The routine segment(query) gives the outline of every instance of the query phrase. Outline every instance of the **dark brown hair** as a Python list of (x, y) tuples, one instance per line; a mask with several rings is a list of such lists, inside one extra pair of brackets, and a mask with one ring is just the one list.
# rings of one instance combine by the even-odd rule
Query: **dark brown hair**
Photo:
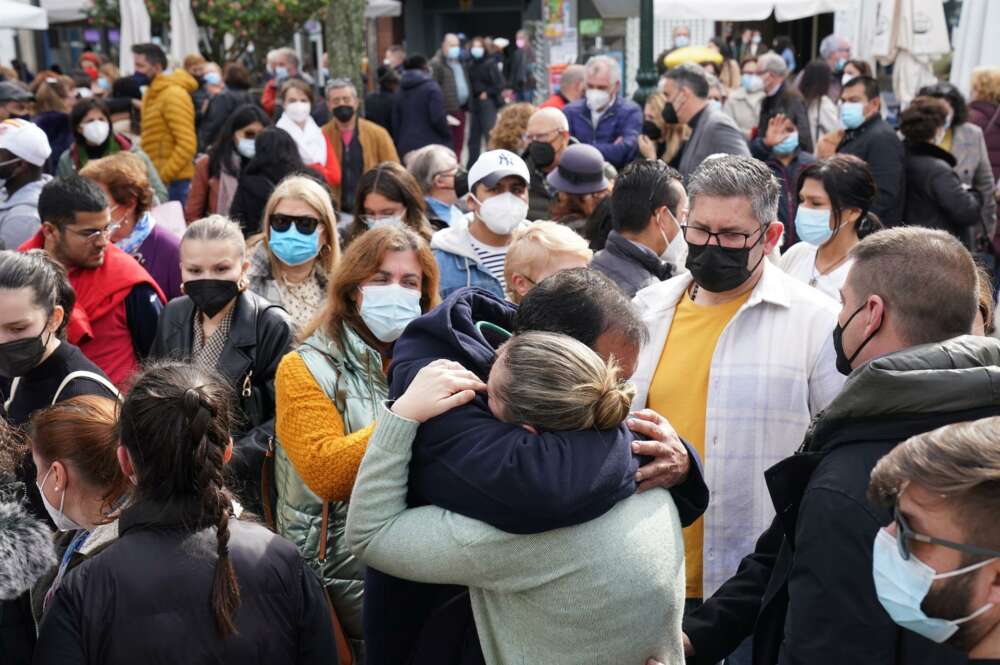
[(235, 632), (234, 614), (240, 603), (240, 593), (235, 571), (229, 556), (229, 523), (231, 512), (231, 499), (223, 480), (224, 455), (231, 440), (231, 390), (227, 383), (191, 364), (170, 361), (151, 365), (140, 373), (122, 405), (121, 414), (116, 433), (135, 466), (137, 499), (194, 508), (186, 523), (197, 529), (215, 526), (217, 533), (217, 559), (211, 597), (211, 604), (218, 632), (224, 639)]
[(280, 90), (280, 94), (279, 98), (283, 104), (287, 93), (292, 89), (296, 89), (304, 93), (307, 97), (311, 105), (314, 100), (314, 96), (312, 88), (309, 84), (302, 80), (292, 78), (283, 83)]
[(399, 202), (405, 206), (404, 223), (422, 236), (429, 242), (432, 230), (425, 217), (426, 204), (419, 186), (413, 176), (399, 164), (394, 162), (382, 162), (362, 175), (357, 188), (355, 199), (354, 219), (346, 233), (348, 241), (352, 240), (365, 232), (367, 227), (361, 219), (364, 214), (364, 203), (367, 196), (372, 193), (377, 193), (392, 201)]
[(65, 400), (34, 413), (30, 421), (30, 435), (32, 448), (38, 456), (50, 463), (59, 461), (72, 467), (88, 486), (102, 490), (105, 512), (109, 514), (115, 502), (127, 490), (128, 482), (119, 465), (116, 453), (118, 442), (115, 432), (117, 413), (117, 402), (109, 398), (92, 395), (82, 395)]
[(806, 180), (810, 178), (821, 183), (831, 203), (831, 216), (839, 230), (845, 210), (860, 209), (860, 215), (855, 223), (855, 231), (859, 240), (883, 228), (878, 216), (870, 210), (878, 194), (876, 183), (867, 163), (854, 155), (838, 154), (831, 157), (808, 165), (801, 171), (797, 183), (797, 195), (800, 194)]
[(934, 139), (936, 132), (944, 126), (949, 110), (947, 103), (941, 99), (930, 97), (915, 97), (907, 109), (900, 114), (900, 131), (907, 140), (914, 143), (928, 142)]

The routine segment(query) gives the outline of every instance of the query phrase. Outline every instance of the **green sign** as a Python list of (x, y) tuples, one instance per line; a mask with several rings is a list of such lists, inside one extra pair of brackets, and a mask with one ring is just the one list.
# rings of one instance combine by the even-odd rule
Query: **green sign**
[(596, 19), (580, 19), (578, 29), (581, 36), (593, 36), (598, 35), (602, 32), (603, 26), (603, 19), (598, 18)]

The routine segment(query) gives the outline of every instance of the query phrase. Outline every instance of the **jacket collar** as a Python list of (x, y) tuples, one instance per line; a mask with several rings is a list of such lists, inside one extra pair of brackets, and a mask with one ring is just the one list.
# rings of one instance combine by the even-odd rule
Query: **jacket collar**
[(915, 142), (907, 141), (904, 143), (908, 156), (925, 156), (934, 158), (945, 161), (953, 169), (958, 162), (951, 153), (936, 145), (926, 142)]
[(607, 239), (606, 248), (610, 254), (638, 264), (645, 270), (661, 280), (670, 276), (671, 266), (667, 263), (662, 261), (653, 251), (626, 238), (613, 229), (609, 234)]
[[(243, 291), (237, 296), (229, 335), (219, 360), (219, 369), (227, 375), (233, 384), (242, 379), (246, 371), (253, 363), (253, 352), (257, 342), (257, 321), (259, 317), (259, 308), (258, 297), (247, 291)], [(189, 297), (178, 298), (178, 316), (168, 317), (170, 328), (166, 335), (168, 348), (178, 348), (190, 353), (193, 347), (195, 307)]]
[(201, 503), (197, 497), (185, 497), (174, 501), (164, 502), (149, 500), (141, 500), (129, 506), (123, 510), (118, 521), (118, 536), (123, 537), (130, 531), (153, 527), (174, 528), (181, 527), (195, 529), (205, 527), (208, 523), (200, 523), (198, 519), (201, 513)]
[(884, 121), (881, 115), (877, 113), (873, 116), (865, 120), (861, 125), (854, 129), (850, 129), (845, 131), (844, 139), (845, 141), (856, 137), (865, 133)]
[(874, 359), (853, 372), (847, 380), (841, 392), (817, 418), (806, 438), (804, 448), (808, 450), (825, 450), (847, 442), (836, 436), (846, 421), (881, 421), (918, 415), (961, 412), (990, 407), (1000, 407), (1000, 341), (992, 338), (967, 335), (942, 342), (917, 346)]

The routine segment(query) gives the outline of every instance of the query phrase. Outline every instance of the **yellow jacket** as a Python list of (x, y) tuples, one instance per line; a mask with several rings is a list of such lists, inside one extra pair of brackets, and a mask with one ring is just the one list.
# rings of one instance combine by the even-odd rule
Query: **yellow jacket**
[(354, 433), (345, 434), (344, 420), (333, 403), (313, 377), (299, 353), (289, 353), (281, 360), (275, 378), (275, 399), (276, 403), (275, 426), (277, 436), (287, 456), (303, 481), (319, 498), (329, 502), (349, 500), (358, 470), (374, 428), (374, 423)]
[(192, 76), (181, 68), (171, 74), (159, 74), (151, 83), (143, 99), (141, 110), (141, 147), (152, 161), (164, 183), (193, 178), (194, 173), (193, 161), (197, 147), (195, 128), (195, 111), (191, 93), (198, 89), (198, 84)]

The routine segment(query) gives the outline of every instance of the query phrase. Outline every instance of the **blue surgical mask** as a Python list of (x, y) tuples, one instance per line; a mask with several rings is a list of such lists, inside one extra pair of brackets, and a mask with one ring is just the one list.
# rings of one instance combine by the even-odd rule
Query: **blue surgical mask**
[(99, 77), (97, 81), (98, 87), (104, 90), (110, 90), (111, 85), (108, 79), (104, 77)]
[(953, 636), (960, 625), (977, 617), (993, 607), (993, 603), (988, 603), (966, 617), (952, 620), (928, 617), (922, 609), (922, 605), (934, 581), (966, 574), (981, 568), (995, 560), (989, 559), (948, 573), (939, 573), (912, 555), (906, 561), (902, 558), (895, 538), (882, 528), (876, 537), (873, 552), (873, 576), (878, 598), (883, 607), (896, 624), (937, 643), (943, 643)]
[(360, 313), (363, 321), (374, 336), (384, 343), (393, 342), (399, 338), (408, 324), (421, 315), (420, 301), (421, 291), (404, 287), (398, 284), (361, 286), (363, 299)]
[(220, 74), (216, 72), (212, 71), (205, 74), (204, 79), (205, 84), (210, 85), (218, 85), (222, 83), (222, 79)]
[(795, 131), (779, 143), (772, 147), (773, 152), (782, 155), (787, 155), (793, 153), (799, 146), (799, 135), (797, 131)]
[(268, 245), (272, 253), (284, 264), (290, 266), (295, 266), (303, 264), (316, 257), (319, 251), (319, 232), (318, 228), (308, 235), (301, 233), (293, 223), (286, 231), (280, 232), (272, 228), (269, 233)]
[(763, 82), (761, 78), (754, 74), (743, 74), (741, 77), (741, 85), (746, 92), (757, 92), (763, 89)]
[(482, 58), (484, 54), (484, 47), (475, 46), (470, 49), (470, 53), (474, 59), (478, 59)]
[(280, 67), (275, 68), (275, 77), (278, 79), (284, 79), (288, 78), (289, 74), (287, 67), (280, 66)]
[(459, 58), (460, 54), (460, 47), (456, 46), (448, 47), (447, 53), (447, 57), (451, 59), (455, 59)]
[(719, 100), (713, 99), (708, 101), (708, 106), (715, 111), (722, 111), (722, 102)]
[(803, 205), (799, 205), (794, 222), (797, 236), (803, 241), (816, 246), (821, 245), (831, 237), (833, 232), (830, 226), (831, 211), (827, 209), (820, 209), (808, 208)]
[(840, 116), (842, 124), (848, 129), (855, 129), (863, 124), (865, 119), (864, 112), (864, 104), (860, 102), (842, 102), (840, 106)]
[(252, 159), (255, 155), (255, 139), (245, 138), (237, 140), (236, 151), (243, 157), (247, 159)]
[(689, 46), (690, 42), (690, 37), (683, 35), (681, 35), (675, 38), (674, 43), (675, 47), (679, 48), (683, 48)]
[(837, 60), (835, 72), (842, 72), (848, 61), (842, 57)]

